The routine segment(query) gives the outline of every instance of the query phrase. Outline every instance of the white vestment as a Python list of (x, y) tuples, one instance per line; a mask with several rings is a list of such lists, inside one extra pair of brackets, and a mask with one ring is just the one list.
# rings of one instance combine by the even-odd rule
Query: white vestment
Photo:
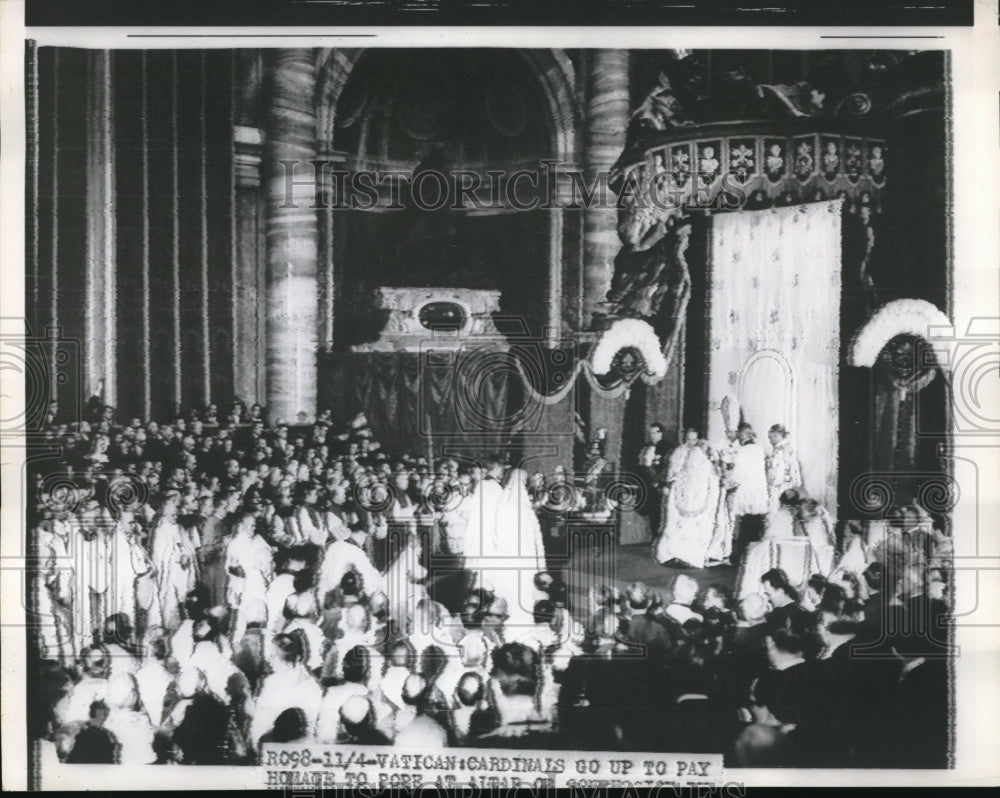
[[(227, 546), (225, 563), (228, 575), (227, 590), (227, 605), (237, 610), (236, 622), (232, 638), (240, 640), (247, 624), (245, 611), (251, 601), (259, 601), (266, 604), (267, 588), (273, 575), (273, 555), (270, 547), (264, 539), (252, 532), (248, 533), (240, 531), (232, 538)], [(242, 576), (233, 573), (233, 569), (242, 570)]]
[(38, 614), (47, 621), (39, 625), (40, 644), (46, 658), (71, 662), (75, 659), (77, 648), (74, 636), (74, 615), (76, 600), (76, 580), (70, 537), (76, 532), (67, 520), (55, 519), (49, 524), (43, 523), (38, 528), (38, 552), (42, 562), (41, 569), (37, 580)]
[(343, 727), (340, 717), (340, 709), (347, 700), (354, 696), (367, 696), (369, 691), (367, 685), (350, 682), (345, 682), (327, 688), (321, 703), (317, 723), (317, 741), (321, 743), (334, 744), (340, 742), (340, 738)]
[(482, 555), (490, 558), (481, 569), (483, 584), (506, 601), (509, 617), (506, 627), (533, 627), (533, 604), (544, 596), (534, 585), (535, 575), (546, 569), (545, 555), (540, 526), (527, 489), (525, 472), (516, 468), (510, 475), (508, 483), (501, 494), (491, 540), (484, 539), (488, 549)]
[(268, 676), (263, 680), (250, 730), (251, 743), (256, 747), (259, 743), (261, 737), (272, 729), (274, 722), (283, 711), (290, 708), (300, 708), (306, 717), (307, 736), (313, 737), (323, 695), (322, 689), (309, 672), (301, 664), (293, 667), (281, 670)]
[(125, 708), (115, 708), (110, 711), (103, 727), (113, 733), (120, 744), (120, 765), (149, 765), (156, 761), (156, 757), (153, 747), (154, 729), (148, 718), (143, 712), (135, 711)]
[(421, 562), (421, 549), (419, 536), (407, 535), (405, 544), (388, 567), (383, 579), (383, 589), (389, 601), (388, 611), (389, 617), (395, 619), (400, 630), (405, 633), (409, 632), (417, 605), (428, 596), (425, 585), (421, 582), (427, 575), (426, 569)]
[(495, 480), (483, 478), (463, 502), (463, 506), (467, 507), (466, 516), (467, 520), (464, 532), (462, 549), (466, 559), (492, 556), (492, 548), (495, 537), (498, 509), (503, 499), (503, 488)]
[(775, 445), (766, 460), (766, 468), (769, 496), (769, 505), (772, 510), (778, 508), (780, 495), (786, 490), (794, 488), (801, 488), (803, 484), (800, 465), (797, 457), (786, 441), (782, 441)]
[[(136, 619), (138, 580), (148, 574), (151, 568), (150, 558), (144, 549), (132, 533), (135, 522), (119, 521), (116, 525), (112, 540), (114, 575), (113, 595), (111, 603), (111, 612), (124, 613), (135, 626)], [(150, 607), (144, 605), (152, 603), (149, 589), (143, 589), (143, 601), (137, 604), (148, 612)], [(157, 612), (155, 622), (159, 621)]]
[(89, 540), (78, 531), (77, 543), (80, 552), (78, 577), (80, 585), (78, 611), (81, 622), (79, 631), (89, 643), (91, 632), (102, 629), (106, 618), (110, 614), (108, 588), (114, 577), (112, 557), (112, 547), (105, 529), (99, 526)]
[(656, 547), (655, 558), (661, 564), (675, 558), (695, 568), (704, 567), (716, 522), (719, 498), (719, 480), (712, 463), (700, 447), (684, 445), (674, 450), (669, 458), (668, 479), (671, 485), (667, 499), (665, 524)]
[(326, 549), (318, 580), (318, 596), (321, 602), (329, 591), (338, 587), (344, 575), (350, 570), (356, 570), (362, 579), (364, 593), (369, 595), (383, 588), (383, 577), (372, 563), (364, 549), (349, 540), (335, 540)]
[(774, 568), (783, 568), (794, 586), (798, 587), (809, 575), (808, 568), (813, 557), (807, 536), (796, 536), (796, 517), (788, 510), (783, 508), (766, 514), (764, 535), (762, 539), (749, 545), (744, 556), (744, 561), (737, 579), (737, 598), (741, 599), (753, 593), (762, 593), (761, 578), (766, 572)]
[(835, 555), (835, 539), (832, 519), (826, 509), (821, 507), (815, 516), (804, 521), (803, 525), (811, 545), (814, 557), (812, 573), (817, 573), (823, 576), (828, 576), (833, 569), (833, 563)]
[(152, 564), (156, 572), (157, 590), (162, 618), (162, 625), (169, 630), (175, 630), (180, 622), (180, 607), (189, 591), (194, 587), (196, 574), (195, 569), (195, 551), (190, 537), (173, 519), (161, 518), (153, 532), (152, 541)]
[(763, 448), (755, 443), (747, 443), (736, 448), (733, 453), (733, 468), (730, 476), (737, 485), (733, 501), (733, 516), (754, 515), (765, 515), (769, 509), (769, 500), (765, 464), (765, 453)]

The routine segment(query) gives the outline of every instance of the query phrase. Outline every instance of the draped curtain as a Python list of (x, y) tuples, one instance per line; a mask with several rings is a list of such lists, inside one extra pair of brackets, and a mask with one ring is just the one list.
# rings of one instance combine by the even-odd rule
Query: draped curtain
[(330, 410), (334, 424), (343, 427), (362, 411), (384, 450), (393, 454), (408, 452), (441, 455), (475, 458), (500, 450), (525, 459), (533, 469), (548, 470), (557, 463), (572, 468), (574, 448), (581, 433), (576, 420), (577, 397), (581, 390), (591, 399), (590, 433), (603, 426), (614, 445), (607, 458), (617, 461), (627, 394), (624, 383), (604, 388), (590, 371), (585, 360), (573, 358), (562, 350), (545, 350), (540, 354), (513, 348), (507, 352), (488, 348), (458, 352), (370, 352), (320, 353), (318, 360), (318, 410)]
[(440, 455), (446, 451), (477, 457), (495, 450), (507, 440), (513, 423), (507, 411), (512, 369), (498, 368), (495, 354), (473, 352), (456, 353), (436, 352), (341, 353), (321, 355), (319, 365), (319, 410), (331, 410), (334, 424), (345, 425), (359, 412), (365, 412), (375, 437), (389, 454), (409, 452)]
[(714, 215), (712, 230), (709, 329), (709, 437), (716, 442), (724, 440), (724, 424), (719, 410), (724, 396), (736, 395), (746, 421), (753, 425), (760, 442), (766, 445), (766, 431), (777, 422), (788, 428), (801, 463), (806, 491), (833, 510), (837, 496), (838, 410), (837, 386), (840, 343), (841, 253), (841, 201), (830, 201), (783, 208)]

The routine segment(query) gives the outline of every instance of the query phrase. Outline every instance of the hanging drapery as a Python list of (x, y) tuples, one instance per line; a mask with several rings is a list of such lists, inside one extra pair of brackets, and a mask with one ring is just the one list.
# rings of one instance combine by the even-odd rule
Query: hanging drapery
[(790, 428), (808, 493), (833, 509), (837, 489), (839, 320), (841, 283), (841, 201), (831, 201), (768, 210), (715, 215), (712, 228), (709, 336), (709, 436), (712, 441), (724, 441), (725, 429), (720, 409), (724, 396), (735, 395), (742, 409), (743, 419), (753, 425), (761, 442), (765, 442), (766, 430), (775, 423)]
[(408, 452), (425, 454), (432, 448), (437, 455), (453, 447), (479, 454), (497, 449), (510, 433), (513, 422), (508, 407), (510, 370), (499, 369), (472, 353), (354, 353), (321, 355), (319, 367), (319, 410), (329, 409), (336, 425), (346, 424), (359, 412), (365, 412), (375, 437), (390, 454)]
[[(551, 393), (540, 391), (522, 361), (513, 352), (473, 351), (456, 352), (328, 353), (319, 356), (319, 411), (330, 410), (334, 425), (346, 425), (357, 413), (364, 412), (376, 437), (389, 452), (428, 452), (428, 443), (439, 456), (445, 450), (483, 454), (504, 447), (514, 435), (524, 431), (537, 432), (540, 412), (548, 414), (585, 384), (594, 400), (613, 403), (626, 395), (630, 387), (626, 381), (602, 382), (594, 373), (588, 358), (581, 358), (563, 371), (557, 387)], [(649, 383), (658, 381), (659, 375), (640, 374), (639, 379)]]
[[(606, 384), (600, 382), (594, 372), (589, 359), (581, 358), (563, 381), (562, 386), (551, 393), (542, 393), (535, 388), (521, 363), (517, 360), (517, 368), (529, 400), (546, 405), (554, 405), (563, 401), (577, 384), (578, 379), (582, 376), (592, 391), (596, 394), (608, 399), (619, 398), (629, 390), (629, 383), (621, 380)], [(650, 385), (655, 384), (661, 380), (663, 375), (644, 372), (637, 378)]]

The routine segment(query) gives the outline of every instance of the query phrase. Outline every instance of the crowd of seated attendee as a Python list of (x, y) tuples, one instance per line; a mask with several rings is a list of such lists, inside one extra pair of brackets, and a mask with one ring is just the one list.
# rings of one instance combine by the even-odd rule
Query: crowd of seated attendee
[[(729, 588), (680, 573), (665, 594), (637, 584), (576, 590), (557, 572), (538, 572), (529, 623), (513, 624), (507, 600), (468, 578), (446, 594), (435, 592), (424, 548), (457, 556), (454, 513), (486, 471), (454, 460), (384, 455), (362, 416), (341, 431), (323, 416), (307, 427), (265, 423), (260, 408), (235, 405), (223, 419), (214, 406), (166, 424), (114, 421), (114, 409), (95, 406), (87, 422), (65, 425), (52, 415), (44, 438), (64, 448), (58, 464), (34, 470), (28, 510), (37, 570), (32, 595), (39, 623), (30, 722), (45, 762), (140, 764), (253, 764), (267, 743), (313, 742), (438, 748), (450, 746), (623, 751), (722, 752), (731, 767), (945, 767), (948, 753), (948, 636), (951, 566), (933, 534), (916, 534), (910, 508), (899, 512), (879, 542), (842, 541), (856, 566), (795, 584), (778, 568), (761, 574), (761, 590), (735, 600)], [(535, 509), (542, 512), (544, 479), (536, 482)]]

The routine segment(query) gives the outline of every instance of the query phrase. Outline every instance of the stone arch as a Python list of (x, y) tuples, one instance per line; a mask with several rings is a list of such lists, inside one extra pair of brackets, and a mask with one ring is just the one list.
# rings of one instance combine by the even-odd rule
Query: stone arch
[[(548, 132), (548, 152), (559, 164), (559, 174), (576, 169), (578, 162), (578, 132), (580, 128), (581, 111), (576, 98), (576, 73), (572, 62), (564, 50), (519, 48), (511, 51), (513, 57), (520, 59), (534, 79), (545, 109), (545, 122)], [(316, 50), (317, 76), (314, 101), (316, 112), (316, 151), (321, 158), (333, 152), (335, 147), (337, 105), (351, 75), (367, 48)], [(550, 211), (548, 296), (545, 327), (547, 344), (555, 346), (558, 339), (561, 322), (563, 295), (562, 279), (563, 267), (563, 213), (558, 204)], [(327, 323), (321, 335), (322, 340), (333, 340), (333, 323)], [(557, 192), (565, 189), (565, 181), (557, 180)], [(332, 230), (325, 235), (328, 240), (332, 237)], [(332, 273), (325, 278), (332, 282)]]
[[(522, 59), (538, 82), (548, 112), (547, 117), (553, 154), (563, 164), (576, 164), (576, 132), (578, 128), (579, 113), (575, 99), (575, 73), (571, 61), (562, 49), (516, 49), (515, 53)], [(318, 52), (317, 70), (318, 74), (315, 102), (317, 117), (316, 139), (318, 152), (333, 151), (336, 106), (350, 76), (362, 55), (366, 52), (365, 48), (322, 50)]]
[[(795, 373), (788, 359), (782, 352), (772, 349), (756, 351), (745, 361), (737, 378), (737, 393), (740, 404), (747, 416), (744, 420), (753, 423), (758, 434), (763, 434), (773, 422), (797, 427), (797, 406), (795, 390)], [(755, 384), (758, 380), (772, 387), (765, 398)], [(767, 407), (769, 416), (762, 416), (763, 407)], [(777, 382), (778, 390), (772, 388)]]

